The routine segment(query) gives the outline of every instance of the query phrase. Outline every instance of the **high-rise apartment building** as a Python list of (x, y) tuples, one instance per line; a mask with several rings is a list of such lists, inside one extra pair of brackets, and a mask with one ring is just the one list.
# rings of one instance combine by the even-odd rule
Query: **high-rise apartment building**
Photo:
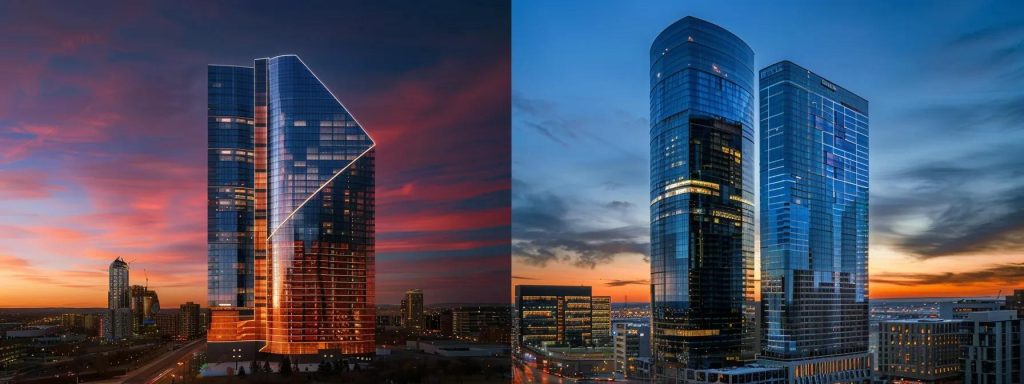
[(1016, 311), (1008, 310), (999, 311), (975, 312), (969, 313), (961, 324), (961, 333), (964, 337), (960, 353), (963, 363), (963, 384), (1024, 384), (1024, 342), (1021, 337), (1024, 333), (1024, 320), (1017, 317)]
[(754, 225), (754, 53), (743, 40), (719, 26), (694, 17), (686, 17), (665, 28), (654, 41), (650, 50), (650, 194), (652, 322), (652, 347), (656, 380), (671, 380), (684, 368), (699, 369), (733, 366), (752, 359), (754, 350), (753, 324), (749, 321), (754, 310)]
[(760, 199), (762, 327), (761, 358), (763, 362), (786, 367), (791, 383), (814, 383), (863, 382), (870, 379), (868, 300), (868, 101), (816, 74), (789, 61), (782, 61), (760, 70)]
[(209, 254), (210, 360), (228, 361), (233, 352), (242, 351), (245, 361), (254, 358), (255, 352), (293, 356), (292, 360), (317, 359), (321, 351), (344, 355), (365, 355), (374, 351), (374, 200), (374, 141), (335, 96), (296, 55), (257, 59), (251, 67), (212, 65), (208, 67), (209, 207)]
[(192, 302), (188, 302), (180, 305), (178, 324), (178, 333), (180, 338), (186, 340), (192, 340), (201, 336), (200, 325), (200, 305)]
[(418, 289), (412, 289), (406, 291), (401, 303), (402, 321), (403, 326), (410, 329), (421, 330), (425, 329), (424, 298), (422, 290)]
[(110, 265), (108, 269), (109, 278), (108, 283), (108, 307), (104, 314), (102, 334), (105, 340), (111, 342), (125, 339), (132, 336), (132, 313), (130, 307), (129, 284), (129, 266), (122, 258), (118, 257)]
[(903, 382), (927, 384), (953, 384), (961, 382), (963, 373), (960, 352), (962, 337), (960, 331), (962, 321), (943, 319), (910, 319), (906, 320), (889, 320), (879, 322), (878, 349), (878, 377), (885, 382)]
[(513, 337), (516, 348), (528, 347), (538, 349), (550, 347), (585, 347), (592, 343), (592, 306), (591, 286), (565, 286), (519, 285), (515, 288), (515, 298), (516, 312)]
[(611, 346), (613, 341), (612, 336), (611, 311), (611, 296), (592, 296), (591, 303), (591, 328), (592, 345), (597, 346)]

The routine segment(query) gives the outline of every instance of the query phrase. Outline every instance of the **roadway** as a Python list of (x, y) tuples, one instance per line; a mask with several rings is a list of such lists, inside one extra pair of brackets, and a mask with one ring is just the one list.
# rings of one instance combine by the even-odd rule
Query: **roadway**
[(188, 363), (192, 358), (192, 354), (206, 349), (206, 341), (204, 337), (186, 344), (157, 358), (152, 362), (140, 368), (128, 372), (125, 376), (118, 378), (118, 382), (128, 384), (150, 384), (158, 382), (172, 374), (176, 374), (178, 378), (183, 369), (188, 370)]

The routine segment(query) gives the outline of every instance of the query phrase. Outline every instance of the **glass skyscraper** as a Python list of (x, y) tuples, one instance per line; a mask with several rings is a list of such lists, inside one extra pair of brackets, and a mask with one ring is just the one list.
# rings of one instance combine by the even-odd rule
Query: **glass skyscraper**
[(374, 142), (341, 103), (296, 55), (288, 55), (256, 60), (253, 67), (209, 66), (210, 196), (210, 307), (214, 311), (209, 340), (225, 342), (256, 341), (263, 353), (313, 357), (326, 350), (343, 355), (362, 355), (374, 352)]
[(789, 61), (783, 61), (760, 70), (760, 197), (762, 292), (762, 339), (761, 358), (770, 363), (786, 366), (792, 383), (862, 382), (870, 379), (868, 348), (868, 101), (820, 76)]
[(753, 225), (754, 173), (754, 127), (753, 123), (754, 55), (750, 47), (729, 31), (701, 19), (686, 17), (669, 26), (655, 39), (650, 52), (651, 257), (652, 343), (655, 376), (660, 382), (679, 376), (682, 369), (702, 369), (734, 366), (753, 359), (754, 346), (753, 303), (754, 230)]
[(132, 312), (130, 307), (129, 284), (129, 265), (119, 256), (108, 267), (108, 306), (104, 314), (102, 334), (105, 341), (114, 342), (132, 337)]

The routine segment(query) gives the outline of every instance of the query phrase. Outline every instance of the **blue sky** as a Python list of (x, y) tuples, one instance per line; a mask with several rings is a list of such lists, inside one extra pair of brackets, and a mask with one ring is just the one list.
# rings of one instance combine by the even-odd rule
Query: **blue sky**
[[(885, 2), (557, 1), (514, 1), (512, 10), (513, 166), (513, 283), (542, 281), (593, 284), (616, 294), (642, 295), (645, 290), (648, 207), (648, 48), (656, 35), (675, 20), (691, 14), (733, 31), (753, 48), (757, 70), (783, 59), (791, 60), (863, 96), (870, 101), (871, 223), (871, 270), (876, 296), (946, 296), (961, 293), (990, 294), (1022, 282), (1024, 275), (1024, 19), (1024, 6), (1007, 1)], [(969, 286), (956, 292), (947, 282), (960, 282)]]

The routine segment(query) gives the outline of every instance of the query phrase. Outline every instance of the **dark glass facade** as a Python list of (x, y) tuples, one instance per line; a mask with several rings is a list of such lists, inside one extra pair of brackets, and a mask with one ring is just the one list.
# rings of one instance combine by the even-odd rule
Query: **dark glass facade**
[(313, 356), (324, 350), (348, 355), (373, 353), (374, 347), (374, 142), (339, 101), (296, 55), (256, 60), (253, 68), (210, 66), (210, 307), (215, 310), (209, 341), (259, 340), (264, 353)]
[(760, 197), (762, 290), (762, 358), (790, 365), (792, 382), (856, 382), (869, 378), (867, 357), (869, 328), (868, 315), (868, 101), (796, 64), (784, 61), (760, 70), (761, 193)]
[(676, 377), (683, 368), (700, 369), (734, 366), (752, 359), (754, 350), (753, 297), (754, 293), (753, 170), (754, 137), (753, 114), (753, 52), (741, 39), (717, 25), (692, 17), (686, 17), (666, 28), (655, 40), (651, 48), (650, 90), (651, 126), (651, 248), (652, 348), (656, 378)]
[[(253, 283), (253, 217), (254, 201), (253, 178), (253, 69), (248, 67), (210, 65), (208, 70), (208, 304), (218, 321), (227, 315), (231, 320), (212, 324), (214, 328), (225, 328), (212, 333), (211, 341), (227, 341), (237, 339), (239, 321), (251, 320), (254, 296)], [(218, 340), (217, 335), (231, 334), (223, 340)]]

